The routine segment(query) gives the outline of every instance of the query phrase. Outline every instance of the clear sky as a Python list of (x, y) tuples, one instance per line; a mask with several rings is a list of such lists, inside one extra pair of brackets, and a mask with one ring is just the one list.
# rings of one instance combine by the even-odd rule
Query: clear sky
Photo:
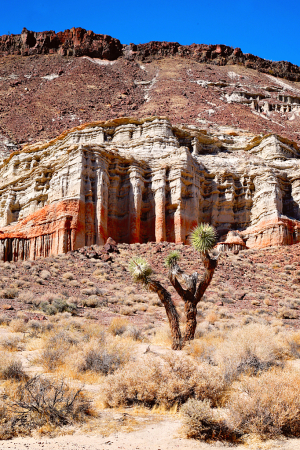
[(61, 31), (74, 26), (89, 29), (101, 34), (108, 34), (118, 39), (124, 44), (131, 43), (142, 43), (155, 40), (160, 41), (176, 41), (182, 44), (200, 43), (215, 44), (224, 44), (235, 47), (240, 47), (244, 53), (251, 53), (270, 60), (285, 60), (300, 65), (299, 36), (300, 0), (210, 0), (172, 1), (158, 0), (144, 1), (116, 0), (110, 1), (80, 0), (33, 0), (29, 1), (19, 0), (2, 0), (0, 11), (0, 35), (10, 33), (19, 34), (23, 27), (35, 31), (55, 30)]

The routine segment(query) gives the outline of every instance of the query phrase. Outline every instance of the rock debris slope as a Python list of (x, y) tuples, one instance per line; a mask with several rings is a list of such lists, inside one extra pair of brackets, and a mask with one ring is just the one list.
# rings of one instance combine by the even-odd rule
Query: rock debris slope
[(274, 134), (258, 136), (248, 132), (237, 132), (223, 126), (211, 133), (194, 126), (173, 126), (167, 118), (153, 117), (141, 120), (124, 118), (106, 122), (95, 122), (71, 129), (48, 143), (29, 145), (3, 160), (0, 169), (0, 257), (5, 260), (32, 258), (74, 250), (86, 245), (101, 244), (110, 236), (118, 242), (131, 243), (153, 241), (187, 242), (191, 228), (201, 221), (212, 223), (217, 229), (220, 237), (219, 246), (232, 248), (257, 248), (271, 245), (292, 244), (300, 241), (300, 173), (299, 148), (295, 143)]
[(272, 62), (223, 45), (194, 44), (189, 46), (166, 42), (153, 42), (136, 45), (122, 45), (118, 39), (77, 28), (60, 32), (34, 32), (24, 29), (21, 35), (0, 36), (0, 150), (8, 152), (19, 148), (26, 143), (52, 139), (69, 128), (90, 122), (126, 117), (168, 116), (173, 124), (190, 124), (209, 130), (215, 126), (232, 126), (258, 134), (276, 133), (300, 144), (300, 68), (288, 62)]

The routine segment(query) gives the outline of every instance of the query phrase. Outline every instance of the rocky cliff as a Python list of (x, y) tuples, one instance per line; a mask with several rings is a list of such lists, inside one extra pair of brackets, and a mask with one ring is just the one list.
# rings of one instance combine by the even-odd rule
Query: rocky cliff
[(220, 249), (243, 249), (299, 242), (300, 200), (299, 163), (300, 127), (300, 68), (287, 62), (272, 62), (223, 45), (194, 44), (189, 46), (165, 42), (123, 45), (117, 39), (78, 28), (60, 32), (34, 32), (24, 29), (21, 35), (0, 36), (0, 259), (12, 260), (58, 253), (93, 244), (102, 244), (109, 235), (118, 242), (133, 243), (151, 241), (187, 242), (191, 227), (201, 221), (212, 223), (218, 229)]
[(0, 168), (0, 258), (5, 260), (31, 258), (74, 250), (85, 245), (101, 244), (110, 236), (118, 242), (134, 243), (152, 241), (187, 242), (191, 228), (199, 222), (210, 222), (218, 229), (220, 247), (233, 246), (255, 248), (271, 245), (292, 244), (300, 241), (300, 153), (297, 144), (274, 134), (259, 136), (246, 132), (235, 132), (229, 128), (216, 129), (211, 133), (194, 126), (174, 126), (167, 118), (154, 117), (146, 119), (117, 119), (106, 122), (96, 122), (76, 127), (47, 143), (29, 145), (2, 161)]
[(172, 56), (178, 56), (182, 58), (191, 59), (203, 63), (209, 63), (222, 66), (226, 65), (237, 64), (269, 74), (293, 81), (300, 81), (300, 67), (286, 61), (270, 61), (251, 54), (244, 54), (240, 48), (234, 48), (223, 45), (209, 45), (203, 44), (181, 45), (176, 42), (159, 42), (155, 41), (144, 44), (138, 44), (122, 45), (119, 40), (106, 35), (97, 34), (90, 30), (75, 28), (56, 33), (52, 31), (36, 32), (23, 28), (21, 35), (6, 35), (0, 36), (0, 56), (15, 55), (20, 55), (24, 56), (42, 54), (58, 54), (64, 56), (87, 56), (111, 60), (115, 60), (122, 56), (129, 60), (146, 61), (150, 62), (154, 60)]
[(111, 120), (117, 117), (129, 117), (168, 116), (172, 123), (194, 125), (211, 132), (213, 127), (229, 126), (256, 134), (277, 134), (300, 144), (300, 90), (298, 80), (300, 67), (284, 62), (276, 63), (249, 55), (225, 46), (209, 46), (202, 44), (182, 46), (176, 43), (152, 43), (124, 46), (117, 39), (76, 28), (59, 33), (22, 31), (21, 35), (0, 36), (0, 151), (8, 155), (13, 150), (20, 149), (23, 144), (42, 140), (48, 141), (71, 127), (100, 120)]

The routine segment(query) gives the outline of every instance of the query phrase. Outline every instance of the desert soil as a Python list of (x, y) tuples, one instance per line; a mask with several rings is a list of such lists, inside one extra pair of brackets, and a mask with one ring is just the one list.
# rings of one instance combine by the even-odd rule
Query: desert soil
[[(139, 430), (129, 433), (118, 433), (105, 437), (94, 435), (83, 435), (77, 434), (57, 437), (52, 439), (17, 438), (10, 441), (4, 441), (0, 442), (0, 449), (11, 450), (71, 450), (103, 450), (107, 449), (112, 450), (172, 450), (176, 449), (181, 450), (202, 450), (231, 449), (234, 447), (218, 443), (212, 445), (194, 440), (186, 439), (180, 437), (181, 422), (177, 420), (167, 419), (156, 424), (152, 424)], [(240, 445), (234, 448), (237, 450), (249, 448), (255, 449), (266, 449), (299, 450), (300, 446), (300, 439), (293, 439), (284, 441), (274, 441), (263, 444), (255, 444), (248, 446)]]

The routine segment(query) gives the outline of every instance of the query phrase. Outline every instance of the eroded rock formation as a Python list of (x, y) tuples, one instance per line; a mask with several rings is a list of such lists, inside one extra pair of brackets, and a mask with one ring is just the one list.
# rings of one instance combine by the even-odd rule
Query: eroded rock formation
[(81, 56), (85, 55), (96, 58), (101, 58), (109, 60), (114, 60), (122, 55), (122, 45), (118, 39), (115, 39), (107, 35), (97, 34), (92, 31), (79, 28), (74, 28), (56, 33), (52, 31), (37, 32), (29, 31), (25, 27), (20, 35), (6, 35), (0, 36), (0, 56), (15, 55), (20, 55), (25, 56), (41, 54), (53, 54), (57, 53), (63, 56)]
[(231, 231), (237, 231), (228, 235), (227, 244), (234, 237), (235, 244), (251, 248), (300, 242), (300, 166), (298, 146), (293, 142), (276, 135), (257, 136), (246, 132), (234, 133), (223, 128), (210, 134), (194, 126), (173, 126), (167, 118), (153, 117), (141, 120), (121, 118), (108, 122), (97, 122), (80, 126), (68, 131), (46, 144), (27, 145), (20, 151), (3, 160), (0, 167), (0, 258), (6, 260), (33, 258), (75, 250), (86, 245), (103, 244), (110, 235), (116, 242), (131, 243), (153, 241), (187, 242), (191, 228), (200, 222), (211, 222), (218, 230), (220, 241), (226, 243), (226, 234)]
[(251, 54), (244, 54), (240, 48), (234, 48), (224, 45), (211, 45), (203, 44), (181, 45), (176, 42), (160, 42), (154, 41), (143, 44), (122, 45), (119, 40), (107, 35), (97, 34), (92, 31), (79, 28), (73, 28), (61, 32), (49, 31), (39, 32), (29, 31), (25, 27), (20, 35), (6, 35), (0, 36), (0, 56), (15, 55), (20, 55), (24, 56), (40, 54), (52, 54), (57, 53), (63, 56), (89, 56), (95, 58), (101, 58), (109, 60), (115, 60), (122, 56), (130, 60), (151, 61), (171, 56), (177, 56), (195, 60), (201, 63), (209, 63), (221, 66), (233, 64), (237, 64), (279, 77), (295, 81), (300, 81), (300, 68), (292, 63), (285, 61), (274, 62)]

